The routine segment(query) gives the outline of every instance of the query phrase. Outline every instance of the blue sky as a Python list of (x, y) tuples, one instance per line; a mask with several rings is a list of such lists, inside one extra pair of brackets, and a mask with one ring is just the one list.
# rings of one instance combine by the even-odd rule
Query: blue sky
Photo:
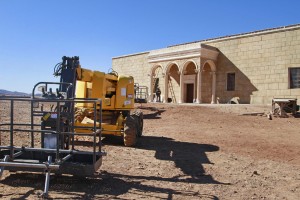
[(272, 0), (253, 0), (249, 1), (233, 0), (222, 1), (218, 0), (203, 1), (199, 0), (106, 0), (53, 0), (49, 1), (33, 0), (0, 0), (0, 89), (24, 92), (31, 92), (33, 85), (40, 81), (59, 81), (53, 77), (53, 66), (60, 61), (62, 56), (80, 56), (81, 65), (85, 68), (107, 72), (111, 65), (112, 57), (146, 51), (165, 47), (171, 45), (211, 38), (300, 23), (300, 0), (288, 0), (282, 1)]

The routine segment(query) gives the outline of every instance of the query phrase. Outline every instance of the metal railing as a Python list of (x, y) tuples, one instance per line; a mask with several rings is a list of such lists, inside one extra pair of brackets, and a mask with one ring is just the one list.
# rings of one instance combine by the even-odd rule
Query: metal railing
[(146, 86), (140, 86), (140, 85), (136, 83), (134, 87), (135, 87), (135, 103), (147, 103), (148, 101), (149, 94), (148, 91), (148, 87)]
[[(91, 170), (87, 174), (93, 174), (100, 166), (102, 161), (102, 157), (106, 153), (101, 151), (101, 139), (102, 103), (100, 99), (50, 99), (38, 98), (22, 97), (0, 96), (0, 109), (3, 105), (9, 112), (5, 115), (2, 111), (0, 119), (0, 178), (4, 170), (35, 171), (46, 171), (46, 176), (44, 194), (47, 195), (49, 186), (50, 172), (51, 170), (69, 174), (74, 174), (81, 170), (83, 173), (87, 171), (79, 168), (86, 167)], [(76, 103), (89, 103), (93, 104), (94, 122), (91, 126), (75, 126), (74, 113), (74, 107)], [(84, 151), (74, 148), (80, 146), (75, 144), (74, 135), (87, 135), (92, 137), (92, 151)], [(17, 103), (26, 104), (29, 108), (29, 116), (23, 116), (21, 117), (28, 120), (25, 122), (16, 120), (16, 109), (15, 107)], [(15, 141), (15, 135), (21, 136), (25, 132), (30, 133), (30, 147), (16, 145), (20, 141)], [(56, 140), (55, 144), (55, 148), (45, 148), (45, 135), (49, 135)], [(2, 145), (1, 135), (9, 133), (9, 141), (7, 145)], [(52, 127), (46, 128), (42, 126), (43, 121), (47, 121), (47, 119), (51, 120)], [(80, 130), (88, 129), (90, 133), (76, 132), (75, 129)], [(40, 142), (41, 147), (37, 148), (36, 142)], [(40, 140), (34, 137), (40, 134)], [(70, 106), (67, 109), (66, 105)], [(97, 144), (97, 137), (99, 142)], [(26, 137), (20, 137), (23, 139)]]

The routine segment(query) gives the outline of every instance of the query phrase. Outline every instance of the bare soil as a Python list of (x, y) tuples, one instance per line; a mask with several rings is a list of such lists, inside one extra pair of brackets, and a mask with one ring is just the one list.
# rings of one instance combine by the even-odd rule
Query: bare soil
[[(98, 175), (93, 178), (78, 178), (71, 176), (51, 176), (49, 194), (49, 198), (60, 199), (300, 199), (300, 119), (292, 117), (286, 118), (274, 118), (270, 120), (264, 115), (241, 115), (245, 113), (268, 112), (271, 106), (237, 105), (181, 105), (157, 103), (138, 105), (144, 114), (144, 133), (134, 148), (124, 147), (119, 140), (103, 139), (103, 148), (107, 153)], [(7, 199), (39, 199), (43, 190), (45, 175), (36, 173), (16, 172), (9, 172), (5, 171), (0, 182), (0, 199)], [(0, 117), (4, 118), (5, 113), (9, 112), (5, 105), (0, 106)], [(16, 120), (22, 120), (24, 111), (21, 105)], [(7, 135), (2, 134), (2, 144), (9, 141)]]

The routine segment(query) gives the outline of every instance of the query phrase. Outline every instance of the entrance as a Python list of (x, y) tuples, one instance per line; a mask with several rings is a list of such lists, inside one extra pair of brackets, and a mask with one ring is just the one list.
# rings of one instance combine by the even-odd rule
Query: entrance
[(194, 95), (194, 84), (186, 84), (186, 103), (193, 103)]

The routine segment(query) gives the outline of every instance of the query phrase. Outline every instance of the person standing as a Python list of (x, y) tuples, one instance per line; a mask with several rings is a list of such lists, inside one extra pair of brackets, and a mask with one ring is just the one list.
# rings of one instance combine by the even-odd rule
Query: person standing
[(157, 87), (156, 92), (156, 102), (160, 102), (161, 101), (160, 94), (161, 96), (161, 91), (159, 87)]

